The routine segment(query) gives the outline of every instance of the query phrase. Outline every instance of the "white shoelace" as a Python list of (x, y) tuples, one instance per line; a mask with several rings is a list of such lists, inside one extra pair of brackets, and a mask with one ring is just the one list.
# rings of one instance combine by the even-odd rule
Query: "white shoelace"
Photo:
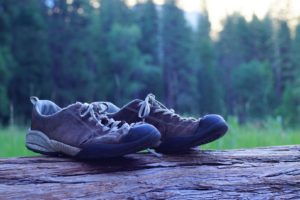
[[(105, 111), (108, 109), (107, 105), (103, 104), (99, 104), (91, 103), (93, 104), (84, 103), (82, 106), (83, 113), (80, 113), (80, 116), (83, 117), (90, 115), (89, 121), (93, 120), (96, 121), (96, 125), (102, 127), (104, 131), (113, 132), (119, 131), (122, 133), (126, 133), (128, 132), (130, 128), (129, 124), (119, 121), (115, 121), (114, 119), (110, 118), (109, 118), (105, 115)], [(122, 123), (123, 123), (120, 127), (118, 126)], [(103, 121), (106, 121), (106, 123), (103, 123)]]
[(145, 100), (139, 103), (140, 108), (138, 114), (139, 118), (144, 119), (148, 116), (149, 116), (151, 110), (151, 106), (155, 105), (154, 104), (158, 105), (158, 108), (155, 108), (153, 112), (155, 113), (159, 113), (160, 112), (164, 115), (170, 115), (170, 117), (176, 117), (178, 118), (182, 121), (193, 120), (195, 120), (195, 118), (189, 117), (187, 118), (179, 116), (181, 115), (176, 114), (174, 110), (173, 109), (169, 109), (166, 107), (161, 103), (155, 99), (155, 95), (154, 95), (150, 93), (146, 96)]

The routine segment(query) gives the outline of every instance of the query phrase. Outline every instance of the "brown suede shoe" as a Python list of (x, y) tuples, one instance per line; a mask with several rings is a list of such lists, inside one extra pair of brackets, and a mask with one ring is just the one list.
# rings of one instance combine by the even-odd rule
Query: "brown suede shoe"
[(126, 105), (117, 112), (109, 114), (108, 116), (116, 120), (124, 120), (128, 123), (132, 123), (142, 121), (144, 121), (155, 126), (161, 132), (161, 142), (159, 146), (155, 148), (158, 152), (169, 153), (187, 150), (192, 147), (208, 143), (217, 139), (224, 135), (227, 131), (228, 127), (224, 119), (218, 115), (207, 115), (198, 119), (181, 117), (179, 114), (175, 114), (173, 110), (167, 108), (161, 103), (156, 100), (154, 95), (150, 94), (143, 100), (134, 100)]
[(48, 155), (54, 155), (63, 154), (82, 159), (91, 159), (113, 157), (121, 156), (127, 154), (136, 152), (153, 146), (159, 142), (160, 135), (157, 129), (153, 126), (148, 124), (142, 123), (130, 125), (125, 122), (117, 121), (109, 118), (101, 112), (108, 109), (102, 104), (93, 103), (91, 104), (83, 104), (78, 102), (65, 108), (61, 108), (51, 101), (45, 100), (40, 100), (36, 97), (31, 97), (31, 101), (34, 105), (32, 115), (31, 127), (26, 136), (26, 147), (32, 151)]

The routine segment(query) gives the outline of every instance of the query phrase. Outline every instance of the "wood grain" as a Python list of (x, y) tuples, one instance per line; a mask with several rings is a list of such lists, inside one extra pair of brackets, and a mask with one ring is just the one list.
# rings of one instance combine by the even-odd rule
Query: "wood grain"
[(118, 199), (215, 199), (300, 199), (300, 146), (281, 146), (277, 147), (221, 151), (193, 151), (187, 154), (177, 155), (164, 155), (160, 157), (147, 153), (133, 154), (122, 158), (89, 162), (81, 162), (66, 158), (48, 157), (29, 157), (0, 159), (0, 199)]

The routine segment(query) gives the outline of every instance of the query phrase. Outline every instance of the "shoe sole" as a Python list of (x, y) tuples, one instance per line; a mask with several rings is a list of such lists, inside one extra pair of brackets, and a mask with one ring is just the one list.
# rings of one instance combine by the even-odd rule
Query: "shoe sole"
[(139, 140), (129, 143), (117, 144), (105, 144), (103, 143), (86, 145), (81, 148), (75, 147), (55, 140), (49, 139), (49, 137), (45, 134), (39, 131), (33, 130), (29, 130), (26, 136), (26, 147), (30, 150), (34, 152), (46, 155), (53, 156), (65, 155), (84, 160), (117, 157), (123, 156), (123, 155), (137, 152), (153, 146), (159, 141), (160, 135), (154, 132), (144, 137)]
[[(176, 153), (182, 151), (188, 150), (193, 147), (209, 143), (218, 139), (225, 135), (228, 129), (228, 125), (223, 121), (222, 121), (208, 127), (204, 130), (201, 130), (202, 134), (196, 134), (195, 136), (185, 137), (178, 137), (170, 139), (167, 140), (161, 143), (159, 147), (155, 148), (157, 152), (166, 153)], [(203, 137), (203, 135), (207, 135), (207, 137)]]
[(156, 134), (159, 132), (154, 131), (153, 132), (146, 136), (140, 139), (133, 142), (128, 143), (114, 144), (94, 144), (86, 146), (77, 156), (76, 154), (76, 158), (83, 160), (92, 159), (96, 159), (93, 155), (94, 153), (92, 152), (97, 152), (97, 156), (96, 158), (102, 158), (119, 157), (124, 156), (124, 155), (138, 152), (154, 146), (157, 144), (160, 139), (160, 134)]
[(26, 146), (28, 149), (37, 153), (48, 155), (56, 156), (60, 154), (65, 154), (69, 156), (74, 156), (78, 154), (81, 150), (80, 148), (74, 147), (70, 145), (68, 145), (58, 141), (49, 139), (45, 134), (39, 131), (33, 130), (29, 130), (26, 136)]

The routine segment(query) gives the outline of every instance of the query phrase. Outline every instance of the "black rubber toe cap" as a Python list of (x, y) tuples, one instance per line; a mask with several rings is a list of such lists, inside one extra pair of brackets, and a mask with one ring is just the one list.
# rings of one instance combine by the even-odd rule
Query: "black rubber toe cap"
[(220, 138), (221, 137), (227, 132), (228, 128), (228, 126), (226, 122), (222, 116), (214, 114), (211, 114), (207, 115), (200, 119), (199, 126), (195, 134), (198, 135), (200, 140), (199, 139), (198, 145), (208, 143)]
[(204, 115), (206, 116), (202, 117), (199, 123), (199, 127), (207, 127), (211, 126), (215, 124), (225, 124), (226, 126), (226, 123), (223, 117), (219, 115), (215, 114), (210, 114), (208, 115)]
[(143, 139), (147, 139), (151, 144), (155, 144), (159, 142), (161, 137), (161, 135), (159, 131), (153, 126), (149, 124), (140, 124), (133, 126), (129, 131), (129, 133), (123, 138), (122, 142), (128, 143), (136, 141)]
[(128, 154), (137, 152), (145, 149), (150, 148), (158, 144), (161, 136), (158, 130), (154, 126), (147, 124), (140, 124), (132, 127), (123, 139), (117, 143), (98, 143), (86, 144), (79, 153), (79, 154), (75, 156), (79, 159), (83, 159), (85, 160), (90, 159), (109, 158), (122, 156)]

